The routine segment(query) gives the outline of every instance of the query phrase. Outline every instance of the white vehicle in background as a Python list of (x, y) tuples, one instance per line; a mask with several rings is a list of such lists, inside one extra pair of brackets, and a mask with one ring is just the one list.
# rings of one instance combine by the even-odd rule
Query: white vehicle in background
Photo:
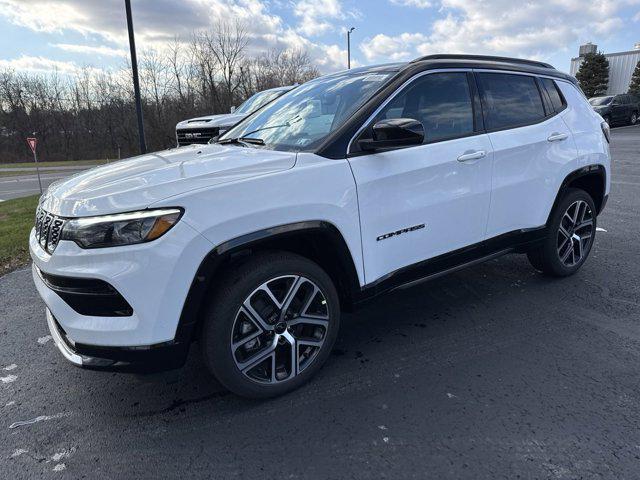
[[(328, 359), (339, 330), (341, 311), (351, 311), (368, 298), (510, 253), (526, 254), (534, 268), (556, 278), (574, 274), (584, 264), (595, 241), (597, 216), (605, 206), (610, 188), (609, 127), (587, 102), (575, 79), (542, 62), (482, 56), (432, 55), (407, 63), (358, 68), (312, 80), (247, 117), (212, 144), (159, 152), (95, 168), (51, 186), (40, 201), (30, 240), (34, 282), (46, 305), (47, 322), (57, 347), (70, 362), (84, 368), (112, 370), (168, 369), (182, 366), (193, 340), (199, 342), (205, 365), (229, 390), (248, 397), (267, 397), (286, 393), (310, 379)], [(570, 288), (571, 284), (554, 283), (552, 288)]]
[(229, 129), (252, 113), (294, 88), (296, 86), (285, 86), (262, 91), (255, 94), (245, 101), (237, 108), (232, 107), (230, 114), (219, 114), (193, 118), (179, 122), (176, 126), (176, 134), (177, 146), (185, 146), (193, 144), (207, 144), (210, 140), (215, 138), (224, 133)]

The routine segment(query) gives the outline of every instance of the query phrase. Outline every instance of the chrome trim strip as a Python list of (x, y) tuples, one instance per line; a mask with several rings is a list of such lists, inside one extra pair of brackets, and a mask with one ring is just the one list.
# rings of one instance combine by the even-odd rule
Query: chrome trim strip
[[(67, 361), (80, 368), (96, 369), (117, 368), (120, 366), (126, 366), (128, 362), (120, 362), (116, 360), (102, 358), (77, 354), (69, 347), (63, 338), (49, 309), (47, 307), (46, 312), (47, 323), (53, 339), (54, 343)], [(73, 343), (70, 339), (69, 342)]]
[(67, 345), (63, 339), (56, 325), (52, 315), (49, 309), (47, 307), (46, 312), (46, 317), (48, 326), (51, 333), (52, 338), (55, 344), (64, 357), (70, 362), (77, 366), (82, 367), (83, 365), (83, 360), (81, 356), (73, 352)]

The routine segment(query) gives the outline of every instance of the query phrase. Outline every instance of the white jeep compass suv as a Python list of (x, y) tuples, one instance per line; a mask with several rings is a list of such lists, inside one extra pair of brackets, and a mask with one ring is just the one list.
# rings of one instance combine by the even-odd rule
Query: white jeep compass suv
[(167, 369), (182, 366), (192, 341), (198, 341), (206, 366), (224, 386), (245, 397), (267, 397), (290, 391), (307, 381), (326, 362), (338, 333), (341, 313), (375, 295), (508, 253), (526, 253), (534, 267), (548, 275), (565, 276), (575, 273), (587, 259), (596, 235), (596, 218), (606, 203), (610, 185), (609, 128), (593, 110), (573, 79), (544, 63), (496, 57), (436, 55), (406, 63), (354, 69), (313, 80), (289, 92), (236, 125), (215, 144), (189, 146), (101, 166), (51, 186), (41, 200), (30, 240), (34, 281), (45, 303), (48, 324), (58, 348), (70, 362), (86, 368), (131, 371)]

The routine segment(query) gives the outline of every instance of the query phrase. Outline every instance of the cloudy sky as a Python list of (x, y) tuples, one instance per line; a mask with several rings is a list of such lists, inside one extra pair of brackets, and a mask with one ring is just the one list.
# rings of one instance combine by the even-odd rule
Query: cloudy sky
[[(343, 69), (346, 63), (345, 29), (354, 26), (352, 50), (355, 64), (368, 64), (411, 59), (423, 54), (438, 53), (477, 53), (507, 55), (546, 60), (562, 70), (568, 71), (570, 58), (575, 55), (581, 42), (591, 41), (607, 52), (630, 50), (640, 39), (640, 0), (278, 0), (132, 0), (139, 52), (147, 49), (160, 48), (175, 37), (186, 39), (194, 31), (210, 28), (220, 19), (238, 19), (246, 25), (252, 38), (251, 48), (257, 51), (271, 48), (304, 47), (325, 72)], [(126, 23), (123, 0), (0, 0), (0, 67), (9, 67), (19, 70), (42, 71), (53, 69), (71, 73), (83, 66), (115, 68), (122, 66), (127, 54)]]

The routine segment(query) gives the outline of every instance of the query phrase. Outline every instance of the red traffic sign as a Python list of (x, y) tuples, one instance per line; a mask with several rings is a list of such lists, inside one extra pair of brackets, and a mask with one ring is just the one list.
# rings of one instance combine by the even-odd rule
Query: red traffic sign
[(27, 138), (27, 142), (33, 154), (34, 153), (35, 155), (37, 143), (37, 139), (35, 138)]

